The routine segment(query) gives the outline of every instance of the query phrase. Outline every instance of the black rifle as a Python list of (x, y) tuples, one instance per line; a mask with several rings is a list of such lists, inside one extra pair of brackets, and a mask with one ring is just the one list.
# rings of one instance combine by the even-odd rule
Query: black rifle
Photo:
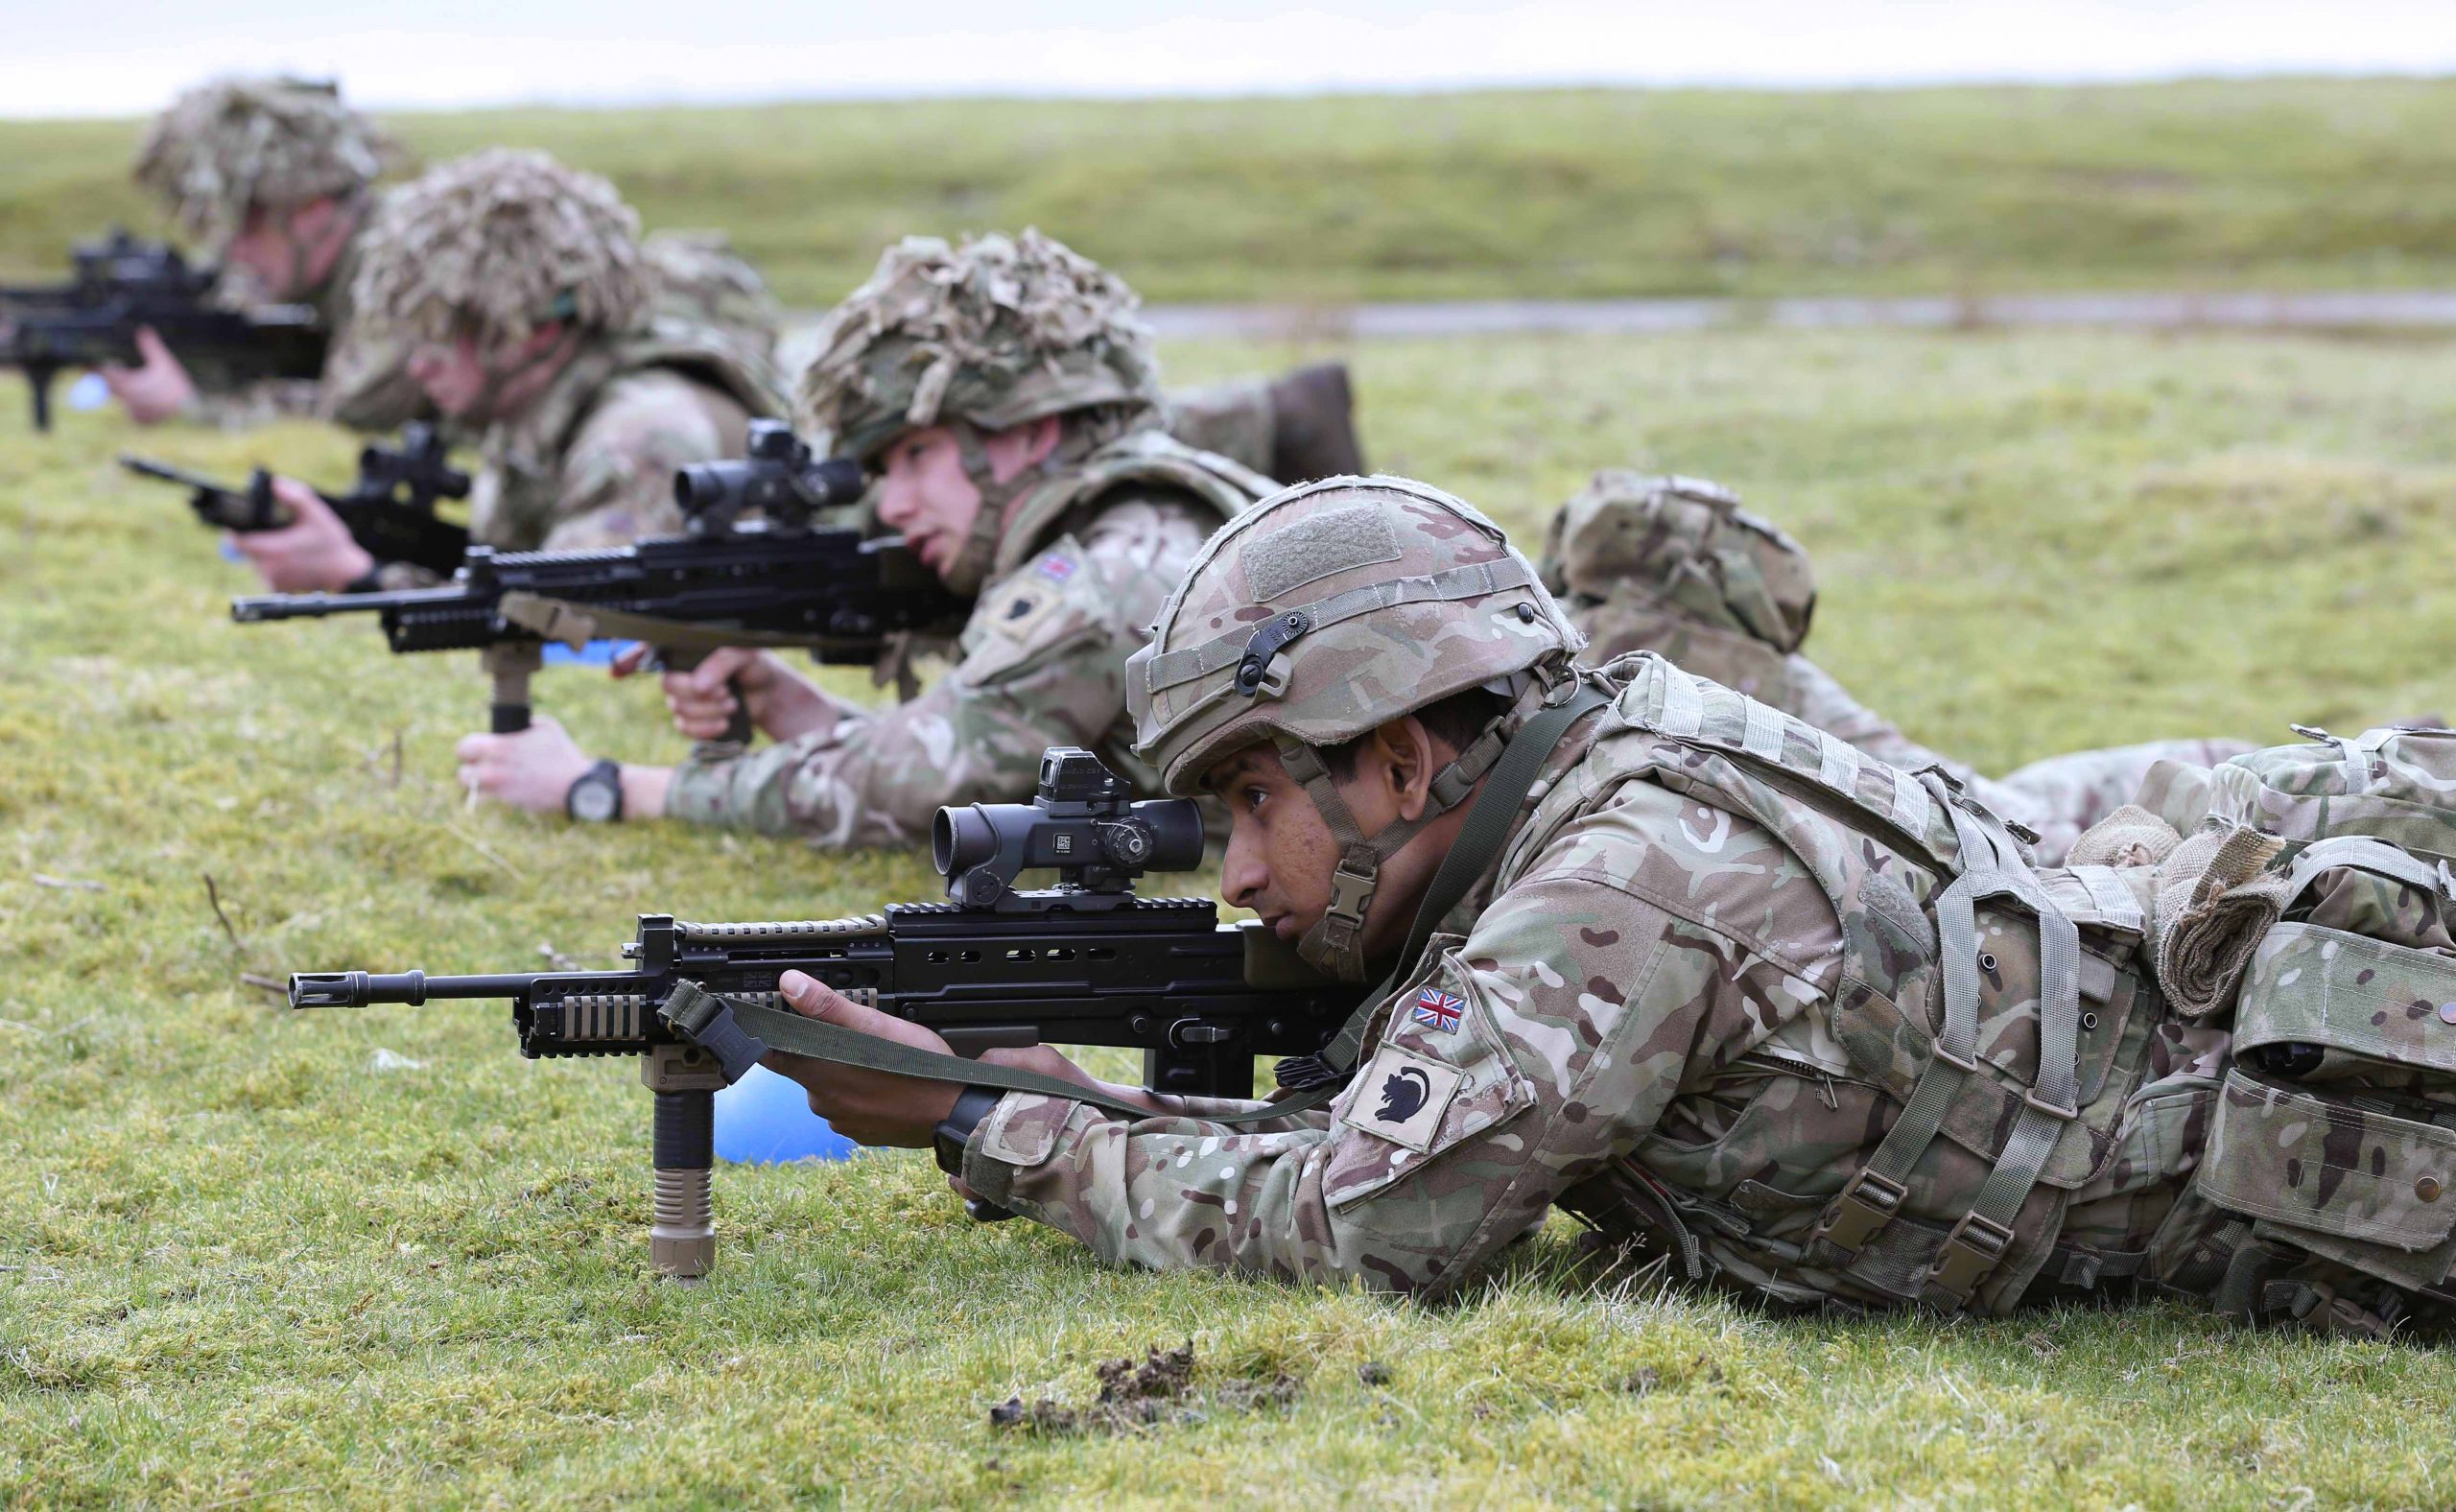
[[(686, 982), (733, 1000), (776, 1005), (781, 974), (799, 970), (847, 995), (938, 1032), (960, 1054), (1047, 1042), (1141, 1048), (1145, 1084), (1156, 1092), (1220, 1097), (1251, 1096), (1255, 1056), (1312, 1054), (1337, 1031), (1361, 990), (1318, 977), (1260, 924), (1221, 925), (1211, 899), (1137, 897), (1132, 883), (1145, 870), (1190, 870), (1203, 854), (1203, 820), (1191, 799), (1132, 800), (1128, 788), (1086, 750), (1055, 747), (1045, 754), (1032, 803), (941, 809), (933, 826), (933, 860), (948, 885), (950, 903), (891, 905), (879, 914), (829, 922), (698, 924), (642, 914), (626, 970), (455, 977), (354, 972), (294, 974), (289, 990), (293, 1007), (416, 1004), (446, 999), (509, 999), (520, 1051), (529, 1058), (642, 1054), (644, 1081), (655, 1092), (655, 1263), (681, 1277), (701, 1275), (714, 1256), (707, 1195), (713, 1091), (748, 1071), (675, 1032), (658, 1011)], [(1018, 873), (1055, 867), (1059, 885), (1045, 890), (1015, 890)]]
[[(472, 486), (469, 475), (447, 465), (445, 444), (432, 424), (416, 421), (406, 427), (398, 448), (370, 443), (361, 451), (358, 479), (347, 491), (337, 494), (317, 490), (360, 545), (380, 562), (410, 562), (439, 574), (450, 574), (462, 562), (468, 547), (466, 528), (436, 516), (437, 503), (466, 498)], [(243, 485), (231, 486), (158, 462), (123, 453), (119, 464), (134, 474), (189, 488), (192, 508), (202, 524), (244, 533), (278, 529), (292, 524), (292, 516), (273, 495), (272, 474), (257, 467)]]
[(215, 302), (216, 271), (190, 266), (178, 252), (162, 244), (141, 242), (117, 229), (104, 242), (81, 245), (72, 251), (73, 277), (62, 285), (0, 287), (0, 366), (21, 367), (30, 382), (35, 429), (50, 429), (50, 389), (61, 369), (137, 361), (136, 331), (149, 326), (177, 354), (201, 387), (218, 389), (267, 378), (315, 379), (323, 369), (328, 339), (312, 308), (295, 304), (235, 309)]
[[(766, 500), (766, 519), (743, 522), (721, 507), (691, 514), (688, 533), (608, 550), (557, 553), (503, 553), (473, 546), (451, 585), (389, 593), (247, 597), (233, 600), (232, 616), (242, 624), (373, 612), (395, 653), (478, 650), (494, 683), (491, 728), (499, 734), (529, 727), (529, 683), (549, 640), (578, 647), (602, 636), (632, 638), (656, 647), (662, 666), (684, 671), (724, 646), (802, 647), (824, 664), (875, 662), (890, 634), (942, 628), (968, 607), (895, 538), (864, 540), (856, 529), (813, 526), (812, 514), (857, 500), (861, 474), (831, 463), (812, 468), (796, 486)], [(700, 746), (702, 759), (719, 759), (751, 738), (745, 699), (722, 741)], [(692, 468), (676, 478), (677, 498), (690, 501)]]

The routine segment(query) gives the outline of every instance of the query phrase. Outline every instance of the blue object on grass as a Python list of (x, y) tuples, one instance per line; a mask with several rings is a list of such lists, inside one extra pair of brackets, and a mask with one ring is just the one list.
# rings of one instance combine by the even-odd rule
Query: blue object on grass
[(218, 545), (219, 554), (224, 560), (235, 563), (245, 562), (247, 559), (232, 541), (225, 539)]
[(543, 649), (543, 662), (548, 665), (562, 664), (576, 664), (591, 666), (608, 666), (616, 655), (635, 643), (627, 640), (600, 639), (591, 641), (577, 651), (561, 642), (548, 642)]
[(764, 1067), (754, 1067), (744, 1079), (715, 1094), (713, 1142), (715, 1154), (722, 1161), (748, 1164), (768, 1164), (809, 1159), (840, 1161), (858, 1146), (810, 1111), (806, 1094), (797, 1083)]
[(66, 391), (64, 405), (72, 411), (84, 412), (101, 409), (109, 402), (111, 395), (107, 384), (99, 373), (88, 371), (75, 380)]

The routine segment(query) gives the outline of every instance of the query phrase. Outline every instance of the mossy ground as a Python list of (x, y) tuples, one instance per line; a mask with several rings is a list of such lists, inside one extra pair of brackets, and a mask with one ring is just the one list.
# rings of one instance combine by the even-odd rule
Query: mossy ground
[[(651, 226), (723, 226), (792, 303), (830, 305), (869, 271), (881, 247), (905, 233), (1040, 227), (1128, 274), (1147, 298), (1328, 300), (1535, 295), (1879, 294), (2108, 288), (2413, 286), (2456, 283), (2456, 82), (2408, 80), (2269, 80), (2122, 86), (1786, 92), (1587, 90), (1202, 101), (940, 101), (785, 105), (720, 109), (510, 110), (399, 116), (386, 123), (427, 162), (492, 145), (538, 147), (612, 177)], [(114, 219), (152, 228), (158, 219), (126, 178), (138, 122), (0, 123), (0, 272), (57, 278), (66, 243)]]
[[(642, 909), (733, 918), (829, 916), (930, 894), (926, 863), (644, 826), (602, 832), (462, 806), (448, 757), (484, 697), (465, 657), (389, 658), (366, 625), (234, 627), (223, 601), (247, 585), (170, 494), (119, 476), (109, 456), (131, 445), (228, 473), (258, 460), (338, 480), (349, 443), (301, 425), (230, 437), (70, 414), (49, 440), (26, 434), (16, 389), (0, 386), (0, 1500), (32, 1506), (291, 1502), (1215, 1500), (1309, 1505), (1464, 1503), (2445, 1504), (2456, 1498), (2456, 1367), (2441, 1350), (2250, 1333), (2169, 1305), (1994, 1321), (1791, 1321), (1594, 1280), (1558, 1224), (1462, 1303), (1427, 1309), (1339, 1288), (1109, 1272), (1047, 1230), (966, 1222), (919, 1153), (718, 1175), (721, 1262), (709, 1286), (678, 1290), (647, 1264), (647, 1099), (627, 1063), (522, 1063), (497, 1005), (291, 1015), (239, 974), (340, 967), (511, 970), (548, 947), (602, 965)], [(2456, 348), (2424, 342), (1762, 333), (1692, 338), (1385, 343), (1353, 352), (1375, 461), (1454, 487), (1526, 532), (1594, 465), (1631, 462), (1724, 478), (1809, 544), (1826, 588), (1810, 650), (1919, 736), (1996, 769), (2062, 748), (2184, 731), (2282, 736), (2287, 719), (2342, 726), (2447, 705), (2456, 620), (2445, 545), (2456, 520)], [(1080, 1404), (1098, 1360), (1193, 1340), (1202, 1392), (1293, 1377), (1296, 1398), (1112, 1437), (993, 1430), (988, 1408), (1015, 1395)], [(649, 692), (570, 668), (547, 673), (538, 697), (600, 749), (648, 759), (675, 751)], [(1210, 344), (1168, 353), (1186, 380), (1287, 361), (1295, 352)]]

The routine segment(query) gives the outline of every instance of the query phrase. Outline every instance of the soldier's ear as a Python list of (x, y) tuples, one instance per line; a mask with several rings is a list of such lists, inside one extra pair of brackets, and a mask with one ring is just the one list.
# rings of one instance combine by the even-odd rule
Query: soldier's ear
[(1413, 715), (1405, 715), (1376, 727), (1373, 740), (1382, 760), (1376, 764), (1403, 820), (1419, 818), (1429, 802), (1430, 784), (1443, 760), (1426, 724)]

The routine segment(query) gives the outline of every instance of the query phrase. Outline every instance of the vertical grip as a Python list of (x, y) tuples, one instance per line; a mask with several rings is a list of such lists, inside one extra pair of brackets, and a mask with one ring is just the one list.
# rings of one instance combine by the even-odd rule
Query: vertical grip
[(703, 1277), (713, 1262), (713, 1222), (711, 1186), (713, 1156), (713, 1091), (699, 1089), (654, 1092), (651, 1259), (659, 1270), (684, 1283)]
[(726, 1083), (713, 1054), (695, 1044), (652, 1045), (641, 1059), (642, 1081), (653, 1093), (653, 1204), (650, 1235), (652, 1263), (658, 1270), (682, 1285), (696, 1285), (711, 1269), (715, 1256), (711, 1188), (714, 1093)]
[(516, 733), (531, 727), (531, 677), (542, 665), (542, 646), (533, 642), (497, 644), (482, 652), (482, 666), (491, 681), (490, 728), (493, 734)]

